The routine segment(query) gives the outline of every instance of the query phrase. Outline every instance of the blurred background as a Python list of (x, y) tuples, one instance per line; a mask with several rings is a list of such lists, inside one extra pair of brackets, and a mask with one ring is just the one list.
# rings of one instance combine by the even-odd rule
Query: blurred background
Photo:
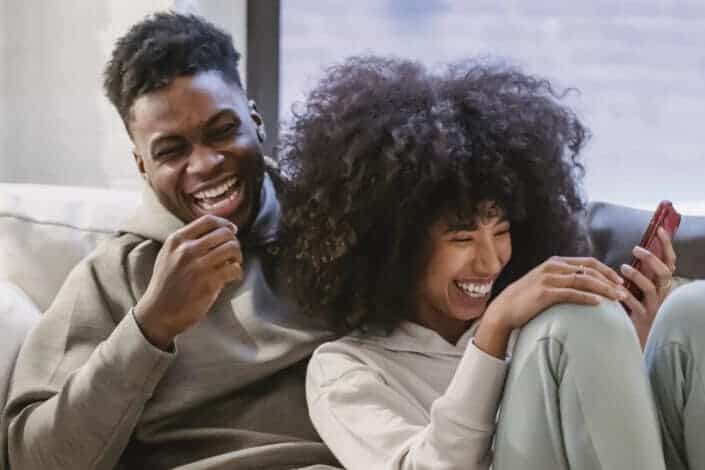
[(133, 23), (153, 11), (169, 9), (200, 14), (230, 31), (243, 55), (242, 68), (249, 94), (257, 100), (268, 124), (269, 152), (276, 152), (276, 130), (290, 119), (292, 106), (303, 100), (326, 66), (355, 53), (389, 54), (416, 59), (432, 66), (471, 57), (502, 58), (527, 72), (549, 78), (555, 85), (579, 89), (566, 99), (593, 133), (583, 155), (587, 172), (583, 188), (588, 198), (653, 209), (660, 199), (672, 199), (684, 213), (705, 214), (705, 147), (701, 142), (701, 126), (705, 119), (705, 3), (701, 0), (647, 0), (613, 1), (544, 0), (499, 2), (492, 0), (199, 0), (155, 0), (132, 2), (113, 0), (27, 0), (23, 2), (0, 0), (0, 182), (27, 182), (135, 189), (140, 184), (130, 151), (130, 143), (118, 117), (102, 94), (102, 70), (115, 40)]

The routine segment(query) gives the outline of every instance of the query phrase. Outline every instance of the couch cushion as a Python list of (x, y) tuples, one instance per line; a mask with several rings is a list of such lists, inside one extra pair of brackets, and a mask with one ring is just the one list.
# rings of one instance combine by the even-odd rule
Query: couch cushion
[[(587, 219), (595, 257), (603, 261), (608, 265), (616, 269), (623, 263), (629, 263), (632, 257), (631, 252), (634, 245), (638, 244), (651, 219), (652, 212), (603, 202), (594, 202), (589, 205)], [(705, 279), (705, 216), (683, 216), (679, 229), (674, 240), (674, 247), (678, 257), (676, 275), (680, 277), (692, 279)]]
[(26, 184), (0, 184), (0, 276), (0, 280), (8, 280), (23, 289), (42, 311), (47, 308), (72, 267), (95, 247), (98, 242), (114, 233), (123, 221), (131, 215), (139, 201), (139, 191), (109, 190), (79, 187)]
[(16, 357), (23, 340), (31, 328), (38, 320), (40, 313), (39, 309), (19, 287), (7, 281), (0, 281), (0, 329), (2, 333), (2, 341), (0, 341), (0, 411), (4, 406), (6, 399), (11, 375)]

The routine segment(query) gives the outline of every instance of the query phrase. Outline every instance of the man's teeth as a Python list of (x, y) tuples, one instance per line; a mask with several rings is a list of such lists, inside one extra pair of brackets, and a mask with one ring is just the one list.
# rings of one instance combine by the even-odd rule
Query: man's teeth
[(231, 188), (238, 182), (237, 178), (233, 178), (213, 188), (207, 189), (194, 194), (194, 198), (200, 200), (208, 198), (215, 198), (220, 196)]
[(458, 288), (466, 294), (471, 297), (484, 297), (490, 293), (492, 288), (492, 283), (483, 283), (483, 284), (463, 282), (456, 281), (455, 283)]

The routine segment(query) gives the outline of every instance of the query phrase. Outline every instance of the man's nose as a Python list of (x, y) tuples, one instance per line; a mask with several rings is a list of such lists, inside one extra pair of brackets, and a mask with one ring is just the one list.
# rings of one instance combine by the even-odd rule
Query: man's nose
[(196, 144), (193, 148), (189, 161), (188, 168), (189, 173), (196, 174), (208, 174), (220, 168), (224, 160), (224, 156), (213, 148), (204, 145)]

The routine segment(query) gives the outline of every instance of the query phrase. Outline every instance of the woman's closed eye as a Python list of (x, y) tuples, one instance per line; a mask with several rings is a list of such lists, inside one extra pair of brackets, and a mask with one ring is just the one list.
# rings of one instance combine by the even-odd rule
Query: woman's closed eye
[(475, 233), (473, 232), (463, 231), (465, 232), (457, 232), (450, 237), (450, 242), (457, 242), (462, 243), (471, 242), (475, 240)]
[[(477, 234), (476, 232), (460, 232), (451, 236), (450, 241), (460, 243), (469, 243), (475, 241)], [(508, 226), (494, 231), (493, 236), (497, 238), (507, 235), (511, 232)]]

